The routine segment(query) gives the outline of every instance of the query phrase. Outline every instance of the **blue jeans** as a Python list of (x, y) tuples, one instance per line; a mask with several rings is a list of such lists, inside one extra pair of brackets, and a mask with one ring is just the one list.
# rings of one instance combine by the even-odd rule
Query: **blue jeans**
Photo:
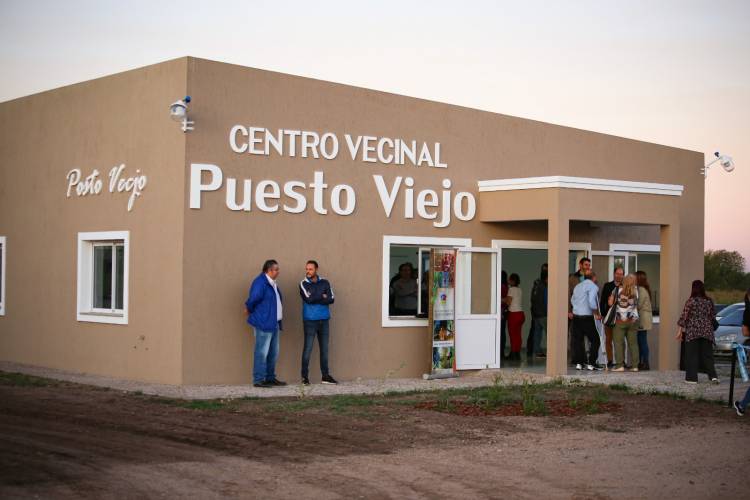
[[(649, 350), (647, 338), (647, 330), (639, 330), (637, 333), (637, 337), (639, 352), (639, 362), (645, 364), (649, 364)], [(635, 365), (634, 361), (631, 360), (631, 364)]]
[(534, 330), (533, 343), (534, 347), (533, 354), (542, 354), (541, 346), (543, 337), (546, 335), (547, 325), (547, 316), (543, 317), (534, 317), (532, 320)]
[(745, 411), (750, 403), (750, 387), (749, 387), (744, 397), (740, 402), (740, 406), (744, 409), (745, 409)]
[(323, 377), (329, 376), (328, 357), (329, 320), (303, 320), (304, 336), (304, 347), (302, 357), (301, 374), (303, 378), (308, 378), (309, 374), (309, 363), (315, 338), (317, 335), (320, 354), (320, 366)]
[(278, 328), (273, 331), (265, 331), (254, 328), (255, 338), (254, 360), (253, 371), (253, 384), (260, 383), (264, 381), (271, 381), (276, 378), (275, 369), (279, 351), (279, 332)]

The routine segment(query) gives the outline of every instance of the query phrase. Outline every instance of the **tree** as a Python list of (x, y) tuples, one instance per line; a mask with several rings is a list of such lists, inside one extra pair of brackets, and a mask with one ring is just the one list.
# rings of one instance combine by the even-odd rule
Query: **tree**
[(750, 273), (744, 273), (746, 262), (743, 256), (737, 251), (717, 250), (709, 250), (704, 253), (704, 265), (705, 285), (707, 289), (718, 290), (744, 290), (750, 287)]

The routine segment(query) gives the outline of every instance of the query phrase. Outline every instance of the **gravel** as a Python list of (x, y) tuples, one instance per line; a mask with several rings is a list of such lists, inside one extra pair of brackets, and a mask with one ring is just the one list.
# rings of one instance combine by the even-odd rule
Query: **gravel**
[[(538, 373), (526, 372), (519, 369), (482, 370), (461, 373), (459, 377), (433, 380), (400, 378), (363, 379), (342, 382), (337, 385), (314, 384), (308, 387), (297, 384), (267, 389), (256, 388), (251, 385), (189, 385), (181, 386), (120, 379), (111, 377), (66, 371), (4, 361), (0, 361), (0, 371), (14, 372), (57, 380), (172, 398), (193, 399), (227, 399), (249, 397), (281, 397), (326, 396), (349, 394), (380, 394), (390, 392), (404, 392), (456, 388), (480, 387), (493, 384), (497, 376), (502, 384), (518, 384), (526, 381), (538, 383), (550, 381), (554, 378)], [(729, 389), (729, 368), (720, 368), (721, 384), (710, 384), (702, 374), (699, 385), (689, 385), (684, 383), (684, 372), (675, 371), (619, 372), (592, 372), (572, 370), (560, 378), (569, 383), (623, 384), (638, 392), (665, 392), (681, 394), (689, 398), (702, 398), (716, 400), (726, 400)], [(734, 399), (740, 399), (750, 385), (736, 377)]]

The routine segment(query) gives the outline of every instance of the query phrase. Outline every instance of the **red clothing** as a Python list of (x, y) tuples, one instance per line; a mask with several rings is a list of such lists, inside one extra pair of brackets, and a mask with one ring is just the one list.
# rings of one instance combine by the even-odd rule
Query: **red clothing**
[(525, 315), (523, 311), (508, 312), (508, 327), (511, 346), (511, 352), (520, 352), (522, 345), (522, 327), (525, 320)]

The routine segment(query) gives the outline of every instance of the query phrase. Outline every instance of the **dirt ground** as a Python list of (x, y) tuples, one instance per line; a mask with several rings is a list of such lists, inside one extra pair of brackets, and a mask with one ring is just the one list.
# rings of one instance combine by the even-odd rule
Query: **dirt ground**
[[(209, 401), (172, 400), (3, 373), (0, 377), (0, 498), (347, 498), (731, 498), (748, 498), (746, 479), (750, 452), (750, 415), (742, 418), (717, 403), (681, 400), (674, 397), (638, 395), (612, 389), (597, 389), (606, 400), (601, 413), (578, 411), (572, 416), (542, 416), (464, 415), (428, 408), (445, 397), (435, 393), (359, 397)], [(567, 389), (554, 389), (549, 397), (568, 397)], [(577, 389), (579, 398), (591, 397), (593, 389)]]

